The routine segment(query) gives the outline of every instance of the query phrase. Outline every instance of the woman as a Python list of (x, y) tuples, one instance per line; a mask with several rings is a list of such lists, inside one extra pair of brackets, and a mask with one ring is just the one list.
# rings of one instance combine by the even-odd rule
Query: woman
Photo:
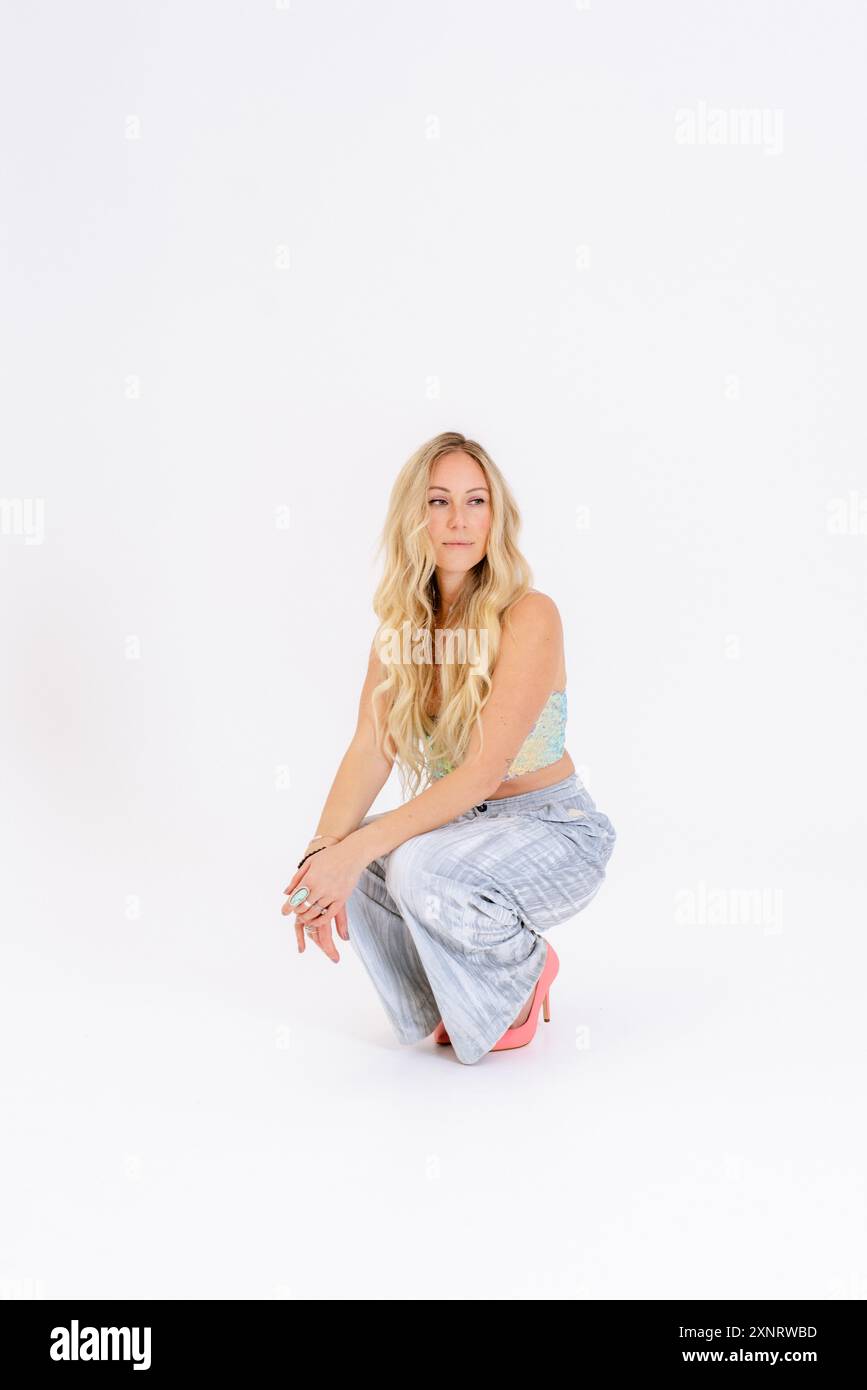
[[(561, 618), (553, 600), (530, 587), (530, 570), (517, 546), (520, 515), (502, 474), (481, 446), (457, 433), (441, 433), (406, 462), (394, 485), (382, 538), (387, 562), (373, 601), (380, 624), (373, 642), (354, 733), (281, 912), (295, 912), (298, 950), (305, 950), (305, 933), (335, 962), (339, 960), (330, 927), (356, 947), (400, 1042), (413, 1044), (436, 1030), (437, 1042), (451, 1043), (460, 1062), (473, 1064), (489, 1051), (511, 1049), (529, 1042), (558, 966), (557, 954), (541, 934), (584, 908), (600, 887), (616, 838), (612, 823), (595, 806), (565, 749), (566, 675)], [(396, 764), (408, 799), (395, 811), (365, 815)]]

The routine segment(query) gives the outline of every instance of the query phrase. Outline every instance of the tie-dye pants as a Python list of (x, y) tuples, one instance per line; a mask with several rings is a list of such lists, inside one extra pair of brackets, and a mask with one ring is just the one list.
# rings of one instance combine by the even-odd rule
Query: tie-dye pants
[(459, 1061), (474, 1064), (497, 1042), (524, 1007), (542, 971), (548, 947), (541, 934), (575, 915), (590, 902), (600, 887), (617, 836), (612, 823), (597, 807), (575, 772), (552, 786), (479, 804), (442, 826), (411, 838), (366, 866), (346, 905), (349, 936), (375, 986), (399, 1042), (410, 1045), (430, 1035), (442, 1018)]

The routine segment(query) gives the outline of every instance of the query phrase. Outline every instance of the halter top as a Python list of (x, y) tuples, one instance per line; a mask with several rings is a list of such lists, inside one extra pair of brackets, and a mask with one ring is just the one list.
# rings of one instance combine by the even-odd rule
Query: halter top
[[(565, 744), (565, 730), (567, 714), (567, 698), (565, 690), (552, 692), (532, 729), (512, 763), (511, 769), (502, 780), (509, 780), (529, 772), (539, 770), (559, 760), (563, 755)], [(448, 759), (442, 759), (431, 767), (431, 777), (436, 780), (454, 770)]]

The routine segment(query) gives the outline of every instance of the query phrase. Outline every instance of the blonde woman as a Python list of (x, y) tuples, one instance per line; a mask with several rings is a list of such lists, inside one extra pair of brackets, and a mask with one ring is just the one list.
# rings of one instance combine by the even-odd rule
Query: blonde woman
[[(335, 962), (339, 961), (330, 924), (357, 949), (399, 1041), (410, 1045), (434, 1033), (464, 1063), (473, 1064), (487, 1053), (523, 1046), (535, 1035), (540, 1005), (549, 1019), (548, 991), (560, 963), (544, 932), (585, 908), (601, 886), (616, 837), (610, 819), (598, 811), (565, 748), (566, 670), (561, 620), (554, 600), (530, 587), (531, 572), (517, 545), (520, 515), (504, 477), (482, 446), (456, 433), (443, 433), (413, 453), (395, 480), (381, 542), (386, 564), (373, 601), (379, 622), (360, 699), (356, 731), (339, 767), (313, 837), (286, 892), (282, 913), (295, 913), (298, 951), (309, 937)], [(396, 764), (405, 803), (391, 812), (366, 815)]]

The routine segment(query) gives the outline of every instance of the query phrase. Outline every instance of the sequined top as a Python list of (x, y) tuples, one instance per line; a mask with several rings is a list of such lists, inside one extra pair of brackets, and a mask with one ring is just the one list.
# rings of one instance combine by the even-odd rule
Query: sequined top
[[(509, 780), (532, 771), (539, 770), (559, 760), (563, 755), (565, 744), (565, 730), (567, 714), (567, 702), (566, 689), (551, 693), (537, 720), (512, 763), (510, 770), (502, 780)], [(436, 780), (454, 770), (448, 759), (441, 759), (431, 770), (431, 777)]]

